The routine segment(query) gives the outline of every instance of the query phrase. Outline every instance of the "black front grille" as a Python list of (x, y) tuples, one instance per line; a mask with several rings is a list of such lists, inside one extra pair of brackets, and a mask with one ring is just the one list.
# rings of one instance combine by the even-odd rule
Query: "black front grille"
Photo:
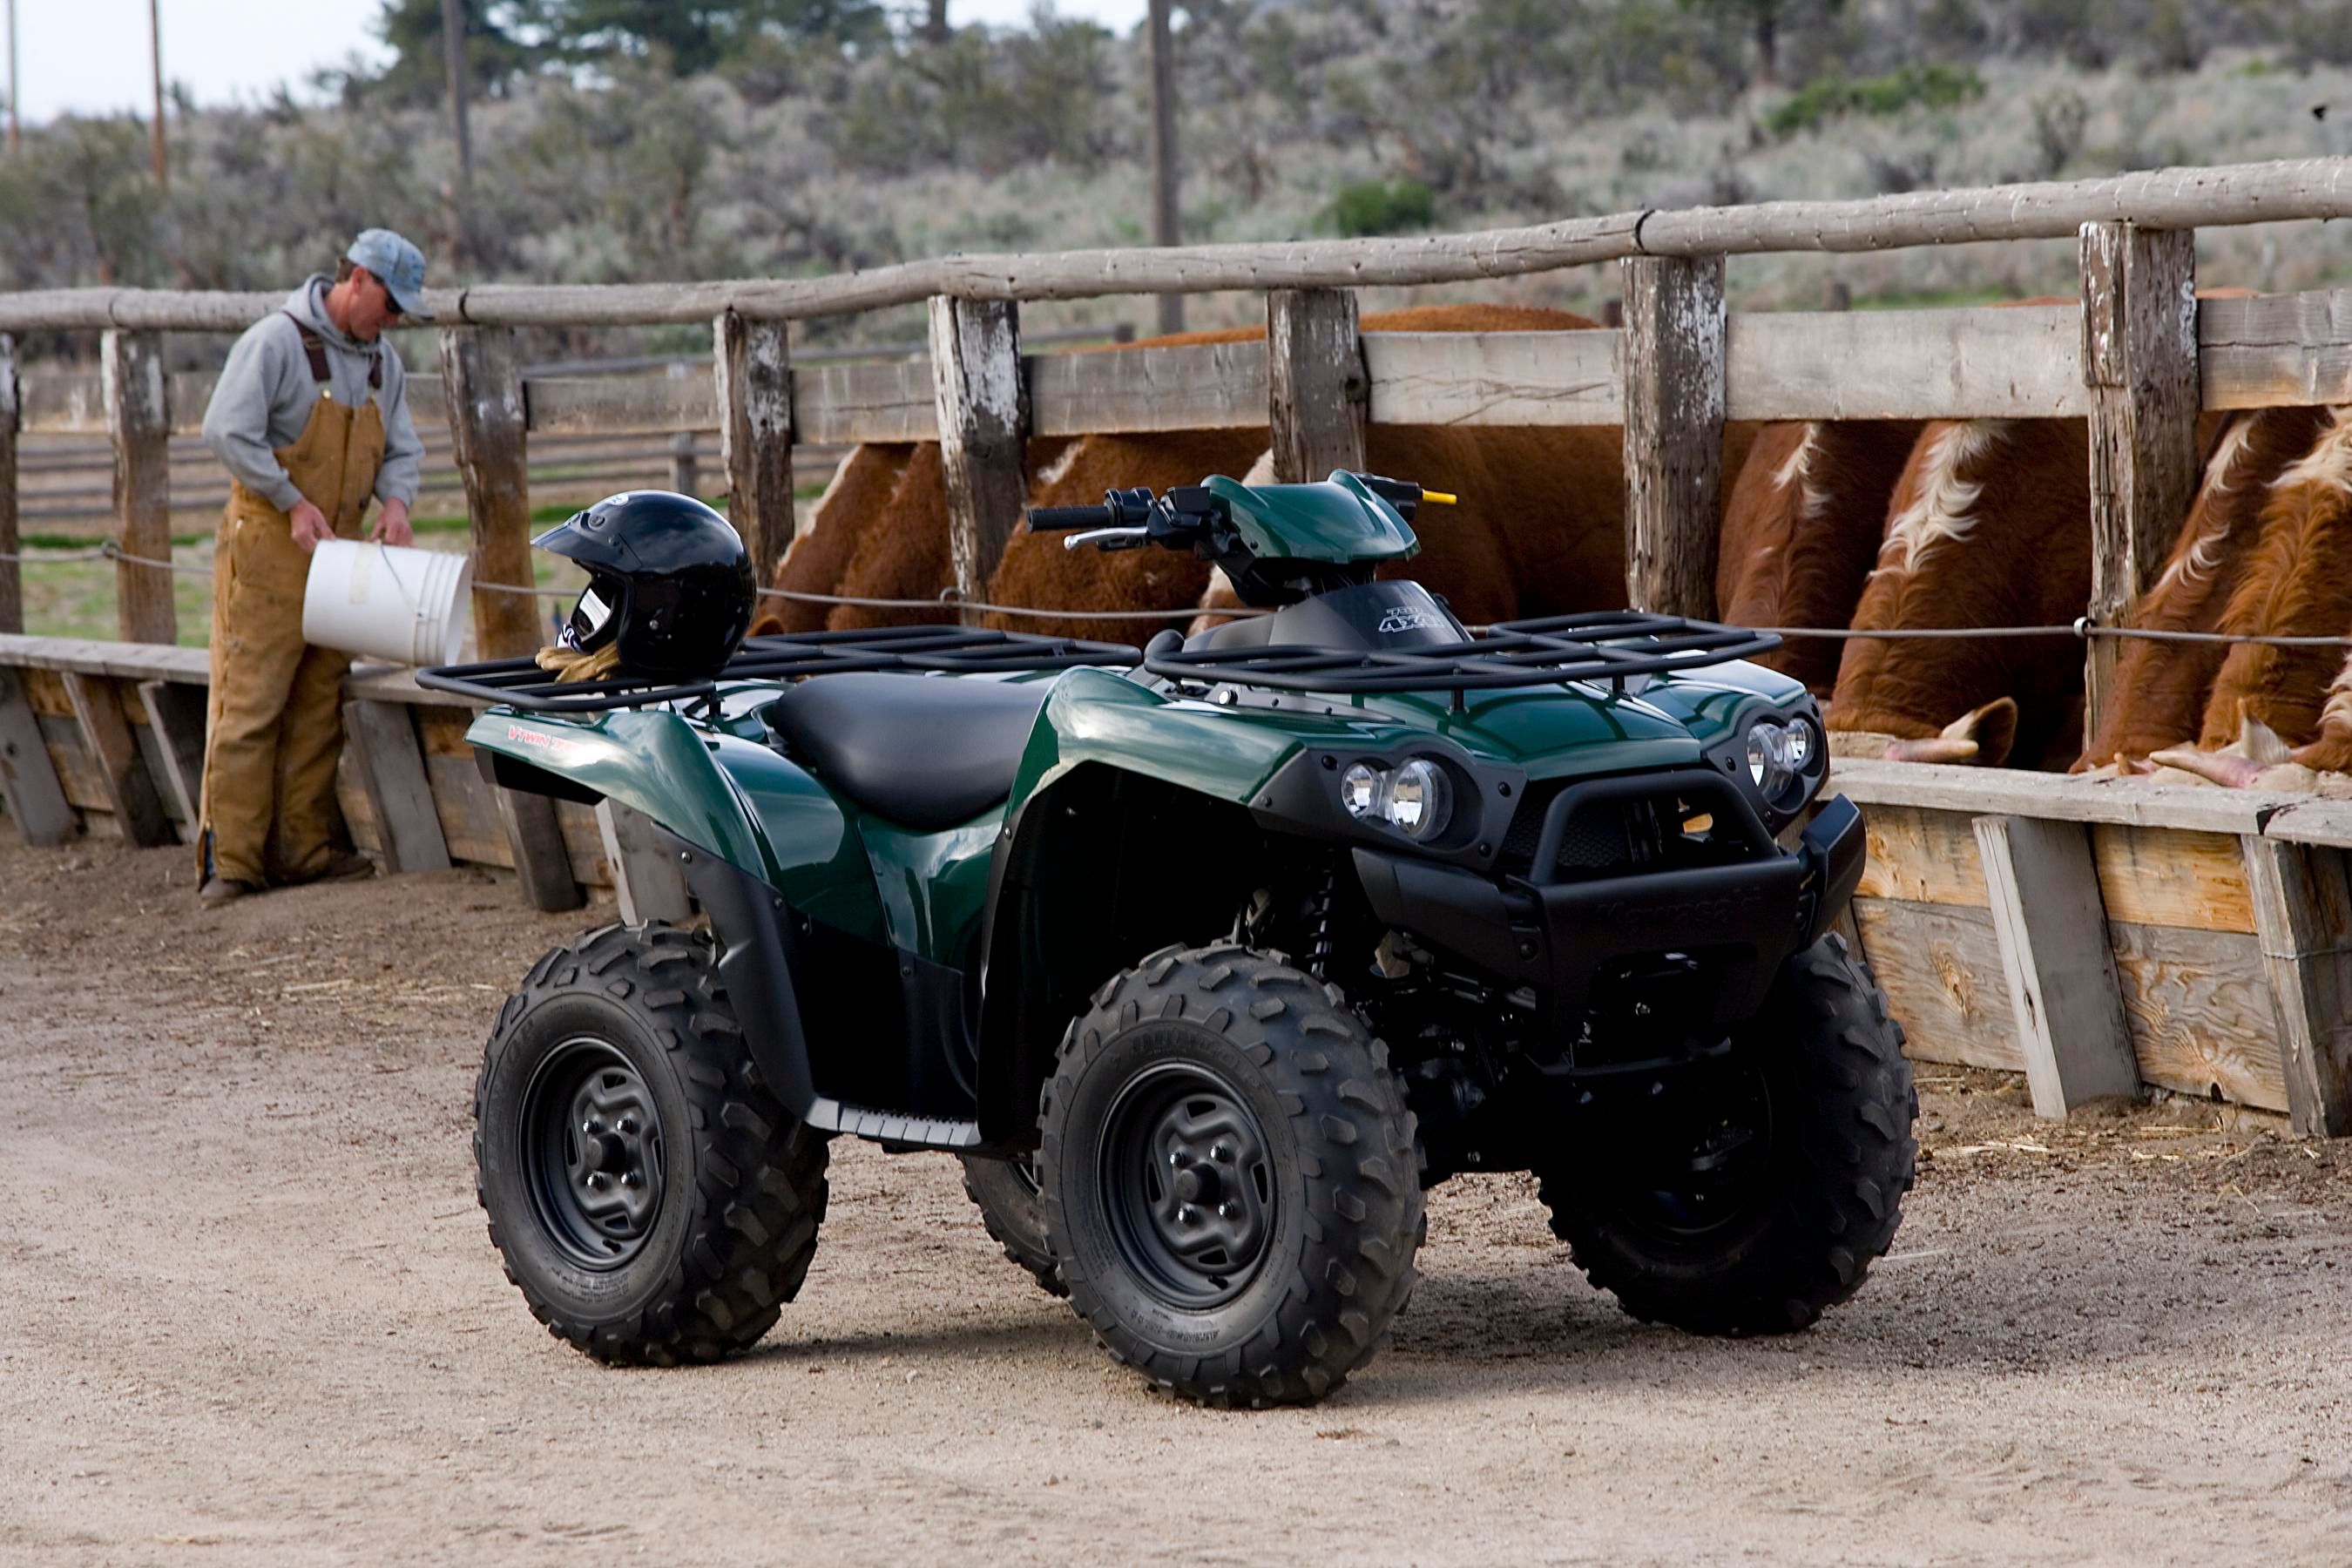
[[(1748, 851), (1735, 833), (1706, 826), (1692, 833), (1684, 825), (1699, 819), (1697, 810), (1677, 792), (1664, 791), (1653, 797), (1599, 797), (1571, 808), (1550, 875), (1554, 879), (1579, 880), (1628, 874), (1644, 868), (1682, 868), (1745, 859)], [(1547, 816), (1553, 803), (1572, 780), (1531, 782), (1514, 817), (1498, 858), (1498, 869), (1506, 875), (1530, 876)]]

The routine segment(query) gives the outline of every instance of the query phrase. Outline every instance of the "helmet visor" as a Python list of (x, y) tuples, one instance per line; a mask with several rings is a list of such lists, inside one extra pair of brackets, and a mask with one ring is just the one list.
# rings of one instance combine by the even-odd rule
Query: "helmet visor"
[(601, 574), (593, 577), (577, 600), (565, 625), (558, 637), (558, 645), (584, 652), (593, 652), (612, 640), (618, 628), (616, 614), (618, 596), (615, 585)]

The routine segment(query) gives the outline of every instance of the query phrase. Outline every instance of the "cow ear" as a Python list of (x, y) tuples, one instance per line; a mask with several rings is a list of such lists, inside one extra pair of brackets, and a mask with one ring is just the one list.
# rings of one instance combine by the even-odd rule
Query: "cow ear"
[(2225, 787), (2242, 788), (2252, 784), (2264, 765), (2221, 751), (2203, 751), (2192, 745), (2168, 748), (2152, 753), (2150, 762)]
[(1888, 744), (1884, 753), (1885, 760), (1962, 765), (1978, 763), (1979, 752), (1979, 742), (1971, 739), (1940, 736), (1917, 740), (1895, 740)]
[(2272, 728), (2251, 713), (2242, 710), (2241, 727), (2236, 749), (2249, 761), (2266, 765), (2283, 763), (2291, 760), (2293, 751)]
[(2004, 696), (1980, 707), (1946, 727), (1942, 733), (1945, 739), (1971, 741), (1976, 746), (1976, 759), (1980, 766), (2002, 766), (2008, 760), (2015, 745), (2018, 720), (2018, 707), (2011, 698)]

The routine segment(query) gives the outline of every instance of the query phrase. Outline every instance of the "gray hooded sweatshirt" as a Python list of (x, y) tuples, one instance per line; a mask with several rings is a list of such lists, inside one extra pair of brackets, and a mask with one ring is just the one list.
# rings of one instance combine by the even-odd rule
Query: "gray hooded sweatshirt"
[[(274, 453), (298, 440), (319, 394), (291, 313), (312, 329), (325, 344), (331, 393), (335, 401), (356, 409), (373, 394), (378, 403), (385, 434), (385, 452), (373, 492), (379, 501), (396, 499), (412, 505), (419, 488), (423, 450), (405, 400), (405, 372), (398, 353), (388, 342), (362, 345), (332, 326), (323, 303), (332, 281), (326, 274), (315, 274), (290, 293), (283, 308), (245, 331), (232, 349), (202, 424), (205, 441), (233, 477), (284, 511), (302, 498)], [(368, 386), (370, 353), (382, 354), (382, 386)]]

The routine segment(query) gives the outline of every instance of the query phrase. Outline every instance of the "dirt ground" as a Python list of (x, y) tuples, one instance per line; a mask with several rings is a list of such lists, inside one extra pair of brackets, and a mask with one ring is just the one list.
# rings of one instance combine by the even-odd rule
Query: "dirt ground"
[(1209, 1414), (1150, 1395), (988, 1244), (948, 1162), (836, 1142), (831, 1216), (803, 1297), (755, 1353), (722, 1368), (630, 1373), (600, 1369), (544, 1334), (501, 1277), (472, 1195), (467, 1124), (478, 1044), (503, 991), (541, 948), (609, 914), (531, 915), (509, 884), (465, 872), (289, 893), (200, 916), (178, 851), (27, 851), (0, 836), (0, 1559), (44, 1563), (848, 1560), (1520, 1563), (2352, 1561), (2351, 1151), (2213, 1125), (2204, 1106), (2136, 1108), (2062, 1130), (2033, 1121), (2014, 1081), (1923, 1068), (1925, 1165), (1895, 1251), (1853, 1303), (1797, 1338), (1717, 1343), (1632, 1323), (1570, 1267), (1522, 1179), (1465, 1178), (1433, 1194), (1423, 1283), (1386, 1355), (1319, 1408)]

